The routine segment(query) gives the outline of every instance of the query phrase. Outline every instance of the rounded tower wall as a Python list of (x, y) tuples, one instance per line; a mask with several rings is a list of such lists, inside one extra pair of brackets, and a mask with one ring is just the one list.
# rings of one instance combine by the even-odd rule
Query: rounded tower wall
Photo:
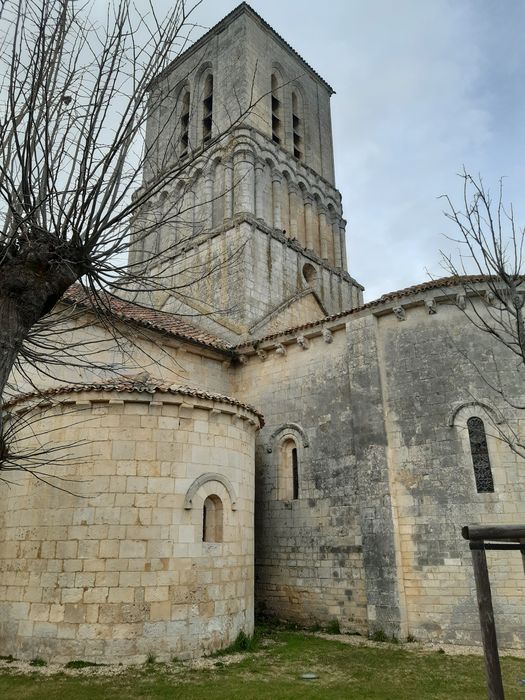
[[(41, 657), (65, 662), (73, 659), (143, 661), (152, 652), (160, 658), (192, 656), (230, 644), (242, 629), (247, 635), (253, 631), (253, 501), (254, 441), (260, 418), (238, 403), (171, 394), (83, 392), (34, 405), (18, 404), (11, 418), (20, 447), (35, 460), (50, 460), (36, 475), (17, 473), (1, 487), (0, 531), (0, 653), (26, 658)], [(205, 513), (205, 501), (214, 508)]]

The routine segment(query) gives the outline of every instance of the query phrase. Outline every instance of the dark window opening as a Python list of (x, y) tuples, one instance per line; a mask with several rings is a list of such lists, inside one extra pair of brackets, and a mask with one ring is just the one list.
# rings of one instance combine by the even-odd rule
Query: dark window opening
[(223, 542), (223, 507), (221, 499), (217, 495), (213, 495), (206, 498), (203, 505), (203, 515), (202, 542)]
[(298, 463), (297, 448), (292, 448), (292, 470), (293, 488), (293, 492), (292, 497), (294, 500), (299, 498), (299, 486)]
[(298, 99), (296, 93), (292, 93), (292, 115), (293, 137), (293, 148), (294, 156), (301, 161), (303, 158), (303, 121), (300, 112), (301, 112)]
[(272, 140), (279, 145), (282, 141), (282, 132), (281, 109), (281, 102), (277, 96), (278, 84), (277, 77), (274, 75), (271, 76), (271, 99), (272, 121)]
[(482, 420), (478, 417), (472, 417), (468, 419), (467, 423), (476, 487), (478, 493), (489, 492), (494, 492), (494, 485), (487, 444), (485, 428)]
[(212, 133), (213, 105), (213, 76), (209, 74), (205, 81), (203, 105), (203, 118), (202, 122), (203, 134), (203, 143), (205, 143), (211, 139)]
[(180, 157), (183, 158), (187, 156), (189, 143), (189, 129), (190, 107), (190, 93), (187, 89), (183, 97), (182, 102), (181, 115), (180, 119), (181, 123), (180, 152)]

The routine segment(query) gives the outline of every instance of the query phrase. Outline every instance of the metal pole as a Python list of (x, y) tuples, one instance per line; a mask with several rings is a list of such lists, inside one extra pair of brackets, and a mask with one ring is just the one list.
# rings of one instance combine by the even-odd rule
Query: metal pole
[(483, 542), (469, 543), (472, 553), (473, 565), (476, 587), (482, 639), (484, 651), (488, 696), (489, 700), (504, 700), (504, 694), (494, 618), (489, 577), (485, 551)]

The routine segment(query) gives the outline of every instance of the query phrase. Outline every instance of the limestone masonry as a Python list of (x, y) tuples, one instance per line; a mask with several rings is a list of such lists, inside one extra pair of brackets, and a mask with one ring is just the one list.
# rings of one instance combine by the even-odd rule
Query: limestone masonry
[[(338, 621), (343, 630), (454, 643), (480, 643), (470, 552), (460, 533), (461, 525), (522, 523), (525, 504), (525, 466), (501, 435), (525, 435), (525, 413), (510, 407), (524, 402), (524, 387), (503, 346), (479, 331), (465, 318), (464, 307), (471, 303), (483, 315), (489, 303), (482, 278), (444, 278), (391, 294), (363, 305), (362, 288), (347, 271), (344, 213), (334, 179), (329, 85), (244, 2), (177, 59), (152, 85), (144, 183), (153, 181), (174, 161), (189, 162), (179, 179), (141, 210), (132, 225), (131, 260), (140, 266), (152, 251), (177, 250), (173, 278), (187, 285), (169, 293), (139, 290), (109, 302), (123, 341), (118, 344), (90, 311), (89, 299), (73, 289), (62, 309), (82, 312), (83, 323), (71, 316), (71, 333), (77, 344), (99, 342), (101, 370), (60, 367), (56, 380), (33, 370), (35, 393), (22, 375), (14, 377), (8, 418), (27, 454), (51, 447), (60, 490), (29, 476), (17, 475), (13, 485), (0, 484), (0, 654), (31, 658), (142, 661), (152, 652), (160, 658), (193, 656), (229, 645), (241, 631), (252, 633), (254, 613), (309, 625)], [(499, 641), (506, 648), (525, 647), (524, 577), (519, 553), (488, 552)], [(494, 387), (505, 386), (506, 402)]]

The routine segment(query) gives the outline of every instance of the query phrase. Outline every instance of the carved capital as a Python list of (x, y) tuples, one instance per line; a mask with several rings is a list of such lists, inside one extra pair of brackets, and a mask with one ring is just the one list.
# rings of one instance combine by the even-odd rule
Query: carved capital
[(313, 196), (309, 193), (305, 191), (303, 194), (303, 197), (304, 205), (313, 206), (313, 202), (314, 200)]
[(253, 164), (255, 160), (255, 156), (253, 151), (249, 146), (244, 145), (237, 147), (234, 151), (234, 160), (236, 163), (241, 162), (247, 162)]
[(328, 328), (324, 328), (322, 332), (323, 337), (324, 341), (328, 344), (331, 344), (333, 341), (333, 336), (332, 332)]
[(287, 355), (286, 354), (286, 350), (285, 346), (281, 343), (277, 343), (279, 344), (276, 344), (275, 349), (276, 354), (283, 356)]

